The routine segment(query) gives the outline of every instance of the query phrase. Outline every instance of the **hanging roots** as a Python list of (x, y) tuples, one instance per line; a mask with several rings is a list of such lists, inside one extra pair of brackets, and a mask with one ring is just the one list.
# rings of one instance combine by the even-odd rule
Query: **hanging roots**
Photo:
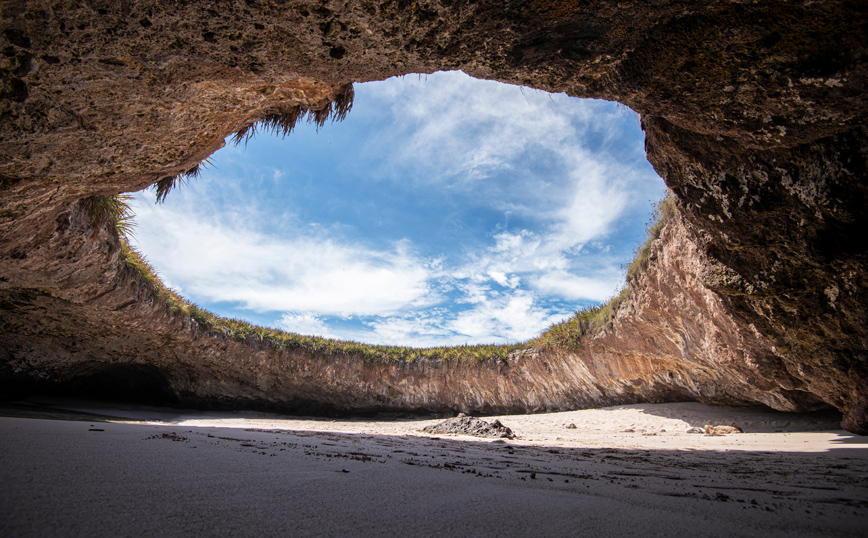
[(255, 135), (258, 130), (286, 136), (291, 132), (299, 121), (305, 119), (308, 123), (312, 123), (319, 129), (331, 118), (333, 122), (344, 120), (352, 108), (354, 96), (353, 84), (349, 83), (343, 86), (340, 93), (336, 96), (335, 100), (320, 109), (314, 110), (296, 106), (286, 112), (270, 114), (258, 122), (247, 126), (235, 133), (232, 137), (233, 142), (237, 145), (242, 142), (246, 142)]
[[(354, 97), (353, 83), (348, 83), (342, 87), (339, 93), (334, 100), (318, 110), (313, 110), (297, 106), (285, 112), (267, 115), (260, 121), (243, 128), (232, 135), (232, 141), (237, 145), (250, 139), (260, 130), (286, 136), (292, 131), (298, 122), (305, 119), (309, 123), (313, 123), (319, 129), (331, 118), (333, 122), (344, 120), (352, 108)], [(165, 177), (157, 181), (154, 185), (156, 192), (156, 203), (163, 203), (169, 192), (185, 184), (188, 180), (199, 176), (203, 162), (185, 172), (172, 176)], [(203, 163), (210, 163), (207, 159)]]
[(186, 184), (187, 180), (198, 177), (204, 164), (209, 163), (208, 158), (206, 160), (183, 173), (172, 176), (165, 177), (157, 181), (154, 185), (156, 192), (156, 203), (163, 203), (168, 193), (174, 189)]

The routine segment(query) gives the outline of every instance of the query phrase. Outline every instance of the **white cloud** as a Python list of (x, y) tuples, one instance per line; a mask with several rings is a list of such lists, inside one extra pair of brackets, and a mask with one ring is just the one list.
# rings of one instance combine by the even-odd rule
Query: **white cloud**
[(497, 296), (490, 296), (472, 309), (461, 312), (446, 322), (445, 327), (466, 341), (500, 343), (523, 341), (533, 337), (553, 323), (566, 317), (567, 312), (550, 312), (538, 305), (534, 294), (523, 290), (518, 290)]
[(423, 347), (447, 346), (477, 343), (505, 344), (525, 341), (537, 335), (550, 325), (567, 317), (571, 312), (544, 308), (533, 293), (523, 290), (515, 290), (502, 293), (496, 292), (483, 294), (468, 309), (455, 312), (450, 309), (438, 308), (388, 317), (370, 317), (363, 320), (364, 329), (351, 330), (342, 334), (342, 338), (369, 343)]
[(448, 312), (440, 310), (428, 312), (409, 314), (387, 318), (378, 318), (366, 321), (365, 325), (368, 329), (363, 333), (358, 334), (357, 339), (369, 343), (393, 345), (408, 345), (416, 347), (432, 347), (454, 345), (458, 343), (452, 334), (445, 330), (443, 326), (444, 318), (449, 316)]
[(617, 222), (628, 205), (630, 185), (622, 179), (623, 170), (591, 160), (575, 160), (571, 174), (574, 189), (568, 198), (567, 204), (556, 209), (555, 213), (560, 220), (555, 225), (558, 242), (565, 248), (583, 244), (606, 235), (612, 229), (612, 225)]
[(512, 275), (508, 276), (505, 272), (494, 270), (488, 270), (487, 276), (503, 287), (514, 289), (518, 287), (521, 281), (520, 277), (516, 275)]
[(237, 302), (254, 311), (290, 311), (332, 315), (342, 313), (361, 315), (383, 314), (433, 303), (438, 298), (429, 281), (436, 275), (402, 243), (396, 243), (392, 251), (377, 251), (343, 243), (325, 235), (311, 235), (297, 229), (283, 229), (280, 236), (260, 233), (240, 215), (245, 212), (256, 214), (254, 209), (245, 208), (230, 214), (204, 212), (190, 196), (182, 197), (190, 203), (155, 208), (152, 204), (153, 193), (141, 193), (134, 207), (139, 226), (136, 241), (161, 274), (166, 275), (199, 301)]
[[(503, 230), (493, 235), (494, 245), (471, 256), (473, 260), (453, 270), (453, 276), (515, 289), (523, 281), (542, 294), (571, 299), (598, 300), (612, 293), (612, 278), (597, 278), (576, 274), (575, 259), (586, 243), (602, 239), (611, 234), (624, 214), (643, 200), (644, 184), (649, 178), (635, 172), (635, 162), (610, 152), (612, 144), (620, 148), (613, 125), (626, 114), (635, 116), (626, 107), (614, 108), (600, 101), (583, 101), (487, 81), (474, 80), (459, 72), (448, 72), (422, 80), (410, 77), (364, 87), (373, 96), (392, 108), (396, 126), (375, 138), (371, 145), (404, 148), (398, 157), (427, 172), (410, 178), (415, 181), (441, 183), (445, 189), (463, 191), (508, 214), (535, 221), (535, 232), (524, 229)], [(497, 174), (497, 184), (482, 180)], [(636, 157), (644, 163), (644, 155), (638, 147)]]
[[(475, 80), (459, 72), (446, 72), (424, 79), (392, 79), (365, 87), (363, 91), (390, 109), (395, 122), (391, 130), (371, 139), (370, 146), (395, 148), (396, 157), (426, 172), (411, 178), (417, 181), (446, 182), (450, 188), (463, 189), (474, 188), (477, 183), (495, 173), (502, 175), (504, 171), (526, 167), (523, 157), (529, 150), (547, 151), (570, 144), (574, 134), (573, 117), (568, 116), (558, 103), (566, 96), (552, 96), (496, 82)], [(528, 188), (527, 193), (532, 194), (534, 189)]]
[(322, 318), (309, 312), (301, 313), (290, 312), (283, 314), (277, 324), (278, 327), (286, 331), (305, 335), (333, 338), (339, 337), (332, 332)]
[(576, 301), (584, 301), (603, 302), (613, 295), (613, 291), (623, 284), (623, 279), (620, 272), (611, 272), (607, 275), (596, 278), (580, 276), (563, 271), (553, 271), (536, 276), (532, 283), (533, 288), (543, 294)]
[[(163, 277), (196, 302), (225, 303), (260, 312), (283, 313), (276, 324), (289, 331), (377, 343), (426, 346), (527, 340), (570, 313), (561, 307), (564, 301), (602, 301), (612, 295), (623, 279), (610, 248), (621, 219), (661, 191), (659, 177), (635, 166), (645, 158), (640, 147), (625, 157), (616, 140), (617, 111), (598, 101), (582, 101), (486, 81), (473, 80), (457, 71), (423, 78), (410, 77), (357, 87), (357, 101), (372, 99), (378, 112), (352, 112), (375, 116), (383, 130), (368, 135), (362, 153), (388, 153), (370, 174), (388, 190), (412, 186), (433, 194), (430, 203), (443, 205), (444, 222), (461, 229), (463, 209), (501, 212), (505, 221), (483, 232), (470, 249), (456, 243), (454, 252), (424, 252), (423, 237), (413, 242), (393, 231), (393, 238), (377, 247), (352, 237), (353, 220), (303, 222), (303, 208), (288, 202), (276, 213), (254, 195), (274, 187), (303, 189), (298, 168), (265, 165), (247, 157), (242, 146), (222, 150), (238, 175), (222, 177), (219, 169), (175, 193), (166, 205), (155, 207), (151, 191), (140, 195), (135, 207), (140, 247)], [(357, 325), (333, 322), (331, 318), (354, 321)]]

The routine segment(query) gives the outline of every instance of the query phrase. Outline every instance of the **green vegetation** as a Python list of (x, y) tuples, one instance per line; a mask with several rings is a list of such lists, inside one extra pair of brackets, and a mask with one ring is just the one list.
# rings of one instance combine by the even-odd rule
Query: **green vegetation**
[(488, 361), (506, 362), (509, 352), (525, 346), (483, 345), (425, 348), (415, 348), (399, 346), (370, 345), (351, 341), (341, 341), (312, 336), (306, 336), (271, 328), (256, 326), (242, 320), (224, 318), (187, 301), (163, 285), (153, 269), (140, 254), (122, 239), (118, 263), (126, 270), (137, 276), (150, 290), (150, 294), (159, 302), (165, 304), (170, 315), (185, 317), (193, 321), (198, 329), (216, 335), (220, 335), (264, 349), (303, 350), (314, 356), (349, 355), (359, 357), (367, 364), (406, 362), (418, 360), (439, 360), (451, 362), (478, 363)]
[(314, 356), (350, 355), (360, 358), (367, 364), (379, 364), (401, 362), (407, 363), (419, 360), (437, 360), (460, 363), (478, 363), (488, 361), (498, 361), (506, 362), (509, 352), (522, 346), (485, 345), (421, 348), (364, 344), (359, 342), (335, 340), (313, 336), (307, 336), (275, 329), (255, 326), (241, 320), (224, 318), (192, 305), (189, 309), (190, 315), (199, 325), (201, 329), (214, 333), (221, 333), (237, 341), (249, 343), (263, 347), (290, 350), (303, 350)]
[(256, 326), (242, 320), (224, 318), (187, 301), (173, 291), (165, 287), (154, 269), (139, 252), (129, 245), (125, 238), (132, 225), (131, 218), (132, 212), (126, 202), (132, 197), (126, 195), (95, 196), (85, 199), (85, 206), (96, 228), (103, 225), (116, 233), (120, 243), (120, 250), (117, 261), (121, 275), (131, 276), (143, 286), (153, 302), (165, 305), (168, 315), (190, 319), (201, 330), (266, 349), (303, 350), (314, 356), (349, 355), (359, 357), (367, 364), (406, 362), (421, 360), (438, 360), (460, 363), (479, 363), (489, 361), (506, 362), (510, 352), (527, 346), (517, 345), (483, 345), (419, 348), (362, 344), (358, 342), (333, 340), (314, 336), (306, 336), (276, 329)]
[(126, 202), (132, 198), (128, 195), (92, 196), (84, 199), (83, 204), (96, 229), (104, 225), (119, 238), (120, 246), (118, 261), (121, 274), (131, 275), (148, 289), (152, 301), (164, 304), (169, 315), (189, 319), (200, 330), (219, 335), (263, 349), (303, 350), (313, 357), (348, 355), (360, 358), (367, 364), (407, 363), (419, 360), (436, 360), (459, 363), (480, 363), (490, 361), (506, 363), (511, 352), (523, 349), (552, 350), (559, 349), (573, 351), (580, 349), (585, 338), (590, 338), (611, 326), (618, 309), (631, 297), (631, 288), (648, 266), (653, 242), (659, 238), (666, 223), (677, 211), (673, 197), (670, 193), (659, 202), (647, 227), (643, 243), (637, 248), (634, 259), (627, 268), (626, 286), (607, 303), (582, 309), (566, 320), (552, 325), (539, 336), (525, 343), (509, 345), (472, 345), (426, 348), (374, 345), (302, 335), (271, 328), (256, 326), (241, 320), (222, 318), (185, 300), (176, 293), (163, 285), (152, 266), (125, 241), (133, 229), (132, 212)]
[(122, 194), (116, 195), (94, 195), (83, 199), (82, 204), (92, 222), (95, 231), (103, 226), (108, 226), (109, 232), (116, 234), (120, 237), (127, 237), (133, 234), (135, 224), (133, 220), (134, 215), (127, 202), (132, 199), (132, 195)]
[(539, 336), (528, 342), (525, 346), (543, 349), (556, 349), (575, 350), (580, 349), (584, 338), (593, 336), (610, 327), (619, 308), (628, 301), (631, 295), (631, 288), (648, 267), (653, 242), (659, 238), (665, 225), (677, 212), (673, 195), (669, 193), (659, 201), (646, 228), (644, 241), (636, 250), (633, 261), (627, 266), (625, 287), (607, 303), (582, 309), (566, 320), (552, 325)]
[[(291, 132), (299, 121), (305, 120), (316, 125), (317, 129), (323, 126), (330, 118), (334, 121), (343, 121), (352, 108), (354, 97), (353, 83), (349, 83), (343, 86), (335, 100), (316, 110), (297, 106), (293, 107), (288, 110), (266, 115), (262, 120), (244, 127), (231, 136), (236, 145), (250, 140), (259, 130), (285, 136)], [(154, 185), (156, 192), (156, 203), (163, 203), (171, 191), (182, 186), (189, 180), (199, 176), (202, 168), (205, 164), (211, 164), (206, 158), (205, 161), (182, 173), (160, 179)]]
[(591, 337), (611, 326), (618, 308), (630, 297), (630, 287), (625, 287), (621, 292), (604, 304), (589, 307), (579, 310), (571, 317), (561, 322), (552, 325), (539, 336), (529, 341), (525, 346), (541, 349), (561, 349), (574, 351), (580, 349), (584, 337)]
[(132, 274), (148, 289), (149, 295), (159, 302), (165, 305), (169, 312), (174, 315), (190, 315), (189, 310), (191, 305), (175, 292), (165, 287), (152, 267), (139, 252), (130, 246), (122, 236), (119, 241), (121, 246), (117, 262), (122, 274)]
[(334, 121), (343, 121), (352, 108), (354, 97), (354, 90), (351, 82), (343, 87), (336, 99), (325, 106), (316, 110), (297, 106), (285, 111), (267, 115), (260, 121), (247, 126), (235, 133), (232, 138), (236, 145), (245, 142), (254, 137), (257, 131), (261, 130), (285, 136), (292, 132), (297, 123), (302, 120), (315, 124), (317, 129), (325, 125), (326, 121), (330, 118)]
[(674, 216), (677, 212), (673, 195), (669, 192), (666, 196), (659, 201), (645, 230), (645, 239), (635, 253), (634, 259), (627, 268), (626, 279), (628, 285), (636, 280), (644, 271), (647, 267), (652, 248), (653, 242), (659, 238), (666, 222)]

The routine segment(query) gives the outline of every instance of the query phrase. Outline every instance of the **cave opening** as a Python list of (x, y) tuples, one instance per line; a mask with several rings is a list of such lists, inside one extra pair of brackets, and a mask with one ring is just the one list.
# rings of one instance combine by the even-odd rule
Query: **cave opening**
[[(81, 365), (65, 385), (55, 388), (55, 392), (65, 396), (82, 397), (92, 400), (116, 402), (125, 402), (149, 405), (177, 405), (180, 399), (173, 389), (170, 378), (164, 370), (156, 366), (148, 364), (123, 363), (109, 364), (95, 362)], [(47, 392), (52, 392), (50, 387)]]
[[(770, 401), (782, 408), (799, 408), (805, 390), (847, 412), (846, 428), (865, 433), (865, 261), (861, 227), (865, 204), (864, 10), (849, 2), (809, 2), (798, 5), (760, 3), (657, 7), (618, 4), (617, 13), (592, 9), (525, 16), (524, 7), (482, 3), (438, 5), (436, 21), (412, 19), (417, 11), (368, 13), (355, 4), (314, 12), (225, 10), (226, 34), (206, 28), (215, 14), (188, 6), (145, 17), (122, 32), (123, 15), (106, 10), (17, 10), (6, 22), (9, 112), (2, 121), (3, 285), (6, 299), (26, 293), (65, 312), (48, 316), (19, 303), (4, 311), (4, 359), (13, 375), (52, 376), (58, 349), (75, 348), (74, 362), (97, 357), (152, 356), (153, 348), (174, 354), (171, 369), (208, 375), (203, 350), (218, 342), (229, 364), (252, 353), (276, 366), (327, 357), (369, 366), (373, 359), (356, 348), (300, 343), (214, 326), (193, 306), (180, 309), (120, 262), (123, 251), (99, 234), (112, 228), (84, 213), (82, 200), (140, 188), (195, 164), (226, 135), (286, 104), (320, 110), (347, 80), (371, 80), (400, 72), (461, 66), (481, 76), (625, 102), (643, 112), (649, 156), (675, 191), (685, 226), (669, 228), (661, 249), (695, 254), (689, 266), (679, 266), (660, 256), (659, 273), (686, 277), (674, 287), (637, 285), (635, 294), (660, 291), (655, 301), (633, 301), (665, 316), (623, 315), (612, 332), (611, 362), (634, 351), (662, 365), (669, 382), (704, 400), (723, 393), (738, 401)], [(565, 309), (582, 306), (582, 289), (554, 276), (586, 276), (568, 255), (590, 253), (594, 242), (578, 242), (548, 258), (516, 248), (546, 244), (520, 219), (561, 216), (548, 230), (585, 211), (574, 210), (575, 191), (525, 180), (467, 182), (490, 163), (476, 159), (447, 187), (481, 184), (519, 193), (522, 209), (535, 194), (550, 203), (537, 211), (479, 204), (466, 212), (482, 220), (493, 212), (477, 245), (463, 243), (457, 234), (442, 240), (461, 247), (475, 265), (420, 251), (408, 225), (381, 245), (342, 218), (354, 209), (375, 216), (357, 197), (337, 206), (338, 219), (301, 219), (300, 210), (326, 206), (320, 194), (258, 192), (258, 199), (302, 201), (280, 230), (315, 247), (303, 252), (244, 233), (236, 234), (252, 254), (242, 257), (221, 228), (174, 249), (176, 261), (189, 252), (205, 254), (188, 263), (190, 280), (158, 266), (169, 282), (206, 309), (227, 304), (244, 316), (262, 316), (264, 326), (290, 320), (293, 330), (323, 333), (354, 317), (374, 335), (408, 336), (401, 326), (425, 327), (416, 310), (401, 316), (403, 304), (432, 309), (461, 304), (450, 338), (512, 339), (516, 328), (532, 328), (529, 309), (545, 289), (575, 290)], [(313, 275), (292, 271), (298, 285), (282, 295), (277, 285), (259, 291), (259, 300), (277, 299), (287, 311), (254, 305), (250, 295), (212, 296), (217, 287), (205, 277), (215, 272), (231, 283), (277, 282), (299, 265)], [(355, 291), (377, 291), (398, 303), (373, 311), (307, 310), (287, 300), (310, 297), (322, 308), (325, 288), (346, 299)], [(516, 153), (514, 140), (537, 142), (555, 130), (535, 131), (501, 100), (489, 99), (522, 133), (494, 139), (493, 149)], [(231, 196), (238, 218), (221, 217), (216, 224), (243, 233), (245, 221), (264, 222), (265, 211), (242, 196)], [(356, 184), (383, 197), (415, 183), (416, 175), (397, 174), (398, 180), (331, 185), (329, 193), (350, 192)], [(437, 123), (479, 94), (471, 90), (429, 106), (405, 107), (405, 113), (424, 112)], [(333, 247), (354, 246), (346, 257), (373, 276), (362, 281), (314, 262), (337, 259)], [(594, 378), (594, 387), (571, 386), (571, 395), (602, 391), (618, 402), (626, 397), (618, 385), (597, 386), (599, 380), (621, 381), (624, 370)], [(416, 195), (445, 216), (457, 195), (442, 185)], [(295, 398), (299, 391), (277, 395), (270, 383), (237, 371), (237, 383), (274, 397)], [(525, 368), (524, 354), (475, 357), (489, 365)], [(548, 274), (513, 271), (512, 258), (550, 264)], [(417, 279), (401, 280), (389, 260), (431, 261), (401, 266), (421, 270)], [(512, 400), (522, 409), (537, 409), (536, 394), (518, 391)], [(190, 210), (180, 229), (191, 231), (209, 215)], [(320, 395), (354, 394), (341, 377)], [(679, 293), (698, 305), (692, 314), (669, 299)], [(600, 354), (590, 348), (574, 358), (596, 367)], [(318, 163), (343, 162), (349, 147), (340, 144), (340, 153), (323, 156)], [(623, 380), (651, 399), (645, 378)], [(534, 164), (550, 180), (559, 160)], [(415, 352), (380, 358), (403, 361), (434, 356)], [(437, 395), (452, 406), (463, 397), (458, 390)], [(396, 399), (391, 384), (375, 394), (382, 402)], [(424, 277), (439, 267), (467, 269), (441, 272), (438, 282)], [(202, 196), (188, 203), (193, 209), (212, 208)], [(477, 191), (471, 200), (495, 201), (498, 197)], [(99, 328), (100, 338), (69, 338)], [(297, 221), (326, 231), (308, 235)], [(495, 296), (503, 302), (474, 317)], [(236, 257), (250, 262), (240, 270), (229, 267)], [(205, 178), (176, 194), (180, 197), (206, 182)], [(124, 338), (138, 331), (142, 339), (134, 345)], [(555, 400), (567, 392), (559, 388), (546, 395)], [(570, 349), (552, 345), (552, 357)], [(190, 293), (201, 281), (206, 295)], [(105, 342), (124, 353), (108, 355)], [(324, 386), (312, 374), (303, 382)], [(414, 141), (405, 131), (391, 138)], [(468, 163), (449, 154), (451, 165)], [(530, 107), (536, 96), (520, 95)], [(489, 123), (483, 131), (503, 134)], [(524, 301), (509, 302), (521, 290)], [(504, 330), (493, 322), (512, 321)], [(528, 364), (525, 379), (536, 377)]]
[(293, 332), (367, 343), (421, 347), (526, 341), (581, 308), (607, 301), (624, 285), (624, 271), (644, 233), (655, 202), (664, 196), (665, 185), (646, 160), (638, 115), (618, 103), (574, 98), (469, 77), (460, 72), (441, 72), (355, 85), (354, 109), (341, 123), (298, 122), (289, 136), (261, 129), (253, 136), (232, 138), (200, 168), (200, 176), (162, 199), (155, 189), (138, 193), (133, 203), (137, 225), (131, 244), (145, 255), (168, 287), (199, 306), (221, 316)]

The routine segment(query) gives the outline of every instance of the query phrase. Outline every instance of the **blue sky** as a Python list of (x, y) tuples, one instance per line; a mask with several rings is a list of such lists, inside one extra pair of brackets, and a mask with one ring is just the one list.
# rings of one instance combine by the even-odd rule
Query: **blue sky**
[(525, 341), (581, 307), (602, 302), (621, 289), (624, 265), (639, 243), (653, 203), (663, 197), (665, 186), (646, 160), (638, 117), (626, 107), (604, 101), (579, 99), (469, 77), (458, 71), (355, 84), (355, 105), (345, 121), (320, 128), (301, 123), (287, 138), (260, 133), (246, 145), (228, 145), (213, 155), (201, 176), (169, 194), (166, 204), (156, 205), (154, 190), (139, 192), (133, 205), (138, 226), (133, 242), (168, 284), (191, 301), (218, 314), (289, 331), (371, 343), (422, 346)]

